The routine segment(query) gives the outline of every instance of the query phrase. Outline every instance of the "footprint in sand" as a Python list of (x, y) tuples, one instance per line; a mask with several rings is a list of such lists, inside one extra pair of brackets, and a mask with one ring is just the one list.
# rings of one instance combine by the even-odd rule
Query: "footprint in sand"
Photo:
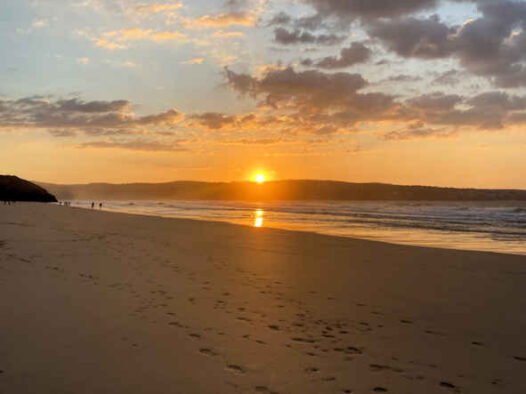
[(502, 380), (497, 378), (498, 379), (493, 379), (491, 382), (492, 385), (498, 386), (502, 385), (503, 381)]
[(346, 349), (346, 353), (349, 354), (362, 354), (363, 352), (362, 350), (354, 346), (348, 346)]
[(296, 342), (307, 343), (315, 343), (316, 341), (316, 340), (308, 338), (296, 337), (294, 337), (290, 339)]
[(459, 390), (457, 386), (449, 382), (445, 381), (441, 381), (439, 384), (440, 387), (443, 387), (449, 389), (454, 390), (458, 392)]
[(437, 331), (429, 329), (424, 331), (426, 332), (425, 333), (432, 335), (440, 336), (444, 337), (445, 335), (444, 333)]
[(230, 364), (226, 366), (226, 369), (230, 371), (231, 372), (238, 374), (245, 374), (246, 372), (246, 370), (242, 367), (238, 365), (232, 364)]
[(371, 364), (370, 365), (370, 369), (374, 372), (386, 371), (390, 371), (400, 373), (404, 372), (404, 370), (400, 368), (394, 367), (388, 366), (390, 365)]
[(254, 389), (257, 392), (273, 394), (278, 394), (278, 393), (269, 389), (268, 387), (264, 386), (255, 386)]
[(213, 349), (209, 348), (202, 348), (198, 350), (200, 353), (209, 356), (214, 357), (219, 355), (219, 353), (215, 352)]
[(382, 387), (376, 387), (372, 390), (375, 392), (387, 392), (388, 390), (386, 388)]

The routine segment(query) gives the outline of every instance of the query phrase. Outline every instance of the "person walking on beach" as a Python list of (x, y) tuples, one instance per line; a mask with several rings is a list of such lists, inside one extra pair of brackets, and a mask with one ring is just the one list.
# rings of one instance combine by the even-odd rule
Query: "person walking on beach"
[(95, 204), (93, 201), (91, 204), (91, 208), (93, 209), (95, 205)]
[(99, 203), (99, 209), (102, 209), (103, 203), (101, 203), (103, 202)]

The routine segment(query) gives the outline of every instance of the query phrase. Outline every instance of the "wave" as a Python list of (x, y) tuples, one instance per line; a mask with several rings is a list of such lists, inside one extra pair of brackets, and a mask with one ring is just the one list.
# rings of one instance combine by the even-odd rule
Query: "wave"
[[(257, 215), (262, 217), (266, 226), (279, 228), (300, 229), (328, 234), (379, 239), (391, 242), (431, 246), (448, 246), (456, 248), (466, 248), (504, 252), (526, 254), (526, 207), (475, 203), (391, 202), (282, 202), (257, 203), (202, 201), (143, 201), (111, 202), (104, 202), (106, 209), (123, 212), (169, 217), (223, 221), (251, 225)], [(75, 203), (82, 206), (83, 201)]]

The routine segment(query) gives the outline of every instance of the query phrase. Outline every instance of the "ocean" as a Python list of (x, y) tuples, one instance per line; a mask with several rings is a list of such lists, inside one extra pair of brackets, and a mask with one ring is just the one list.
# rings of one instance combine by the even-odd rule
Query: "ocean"
[[(272, 202), (258, 203), (215, 201), (103, 201), (103, 210), (153, 216), (227, 222), (260, 228), (273, 228), (306, 231), (330, 235), (375, 240), (399, 244), (481, 251), (526, 255), (526, 202), (356, 202), (352, 201), (296, 202)], [(84, 208), (90, 208), (91, 201), (75, 201), (71, 205)]]

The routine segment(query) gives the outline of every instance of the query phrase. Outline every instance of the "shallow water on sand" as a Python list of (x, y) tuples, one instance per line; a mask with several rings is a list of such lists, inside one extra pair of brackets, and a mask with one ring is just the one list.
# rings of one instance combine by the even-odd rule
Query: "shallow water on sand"
[[(488, 251), (526, 255), (526, 202), (309, 202), (272, 202), (262, 203), (199, 201), (104, 201), (102, 209), (111, 211), (165, 217), (221, 221), (257, 227), (265, 227), (307, 231), (325, 234), (377, 240), (400, 244), (471, 250)], [(91, 202), (76, 201), (71, 205), (89, 209)]]

